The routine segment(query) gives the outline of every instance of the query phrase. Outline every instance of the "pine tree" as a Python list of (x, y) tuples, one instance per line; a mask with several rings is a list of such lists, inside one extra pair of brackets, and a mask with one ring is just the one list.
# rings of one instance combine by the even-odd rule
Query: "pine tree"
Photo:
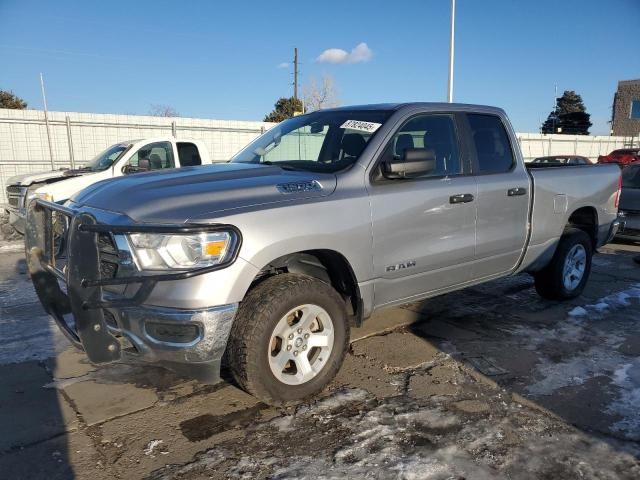
[(289, 118), (293, 117), (296, 112), (302, 112), (303, 108), (302, 101), (293, 97), (287, 98), (282, 96), (274, 105), (274, 110), (265, 116), (264, 121), (267, 122), (276, 122), (278, 123)]
[(590, 114), (586, 113), (586, 108), (580, 95), (573, 91), (565, 91), (562, 96), (556, 99), (556, 108), (551, 112), (541, 128), (542, 133), (547, 134), (551, 133), (587, 135), (592, 124), (590, 121)]
[(27, 102), (17, 96), (11, 91), (0, 90), (0, 108), (13, 109), (27, 109)]

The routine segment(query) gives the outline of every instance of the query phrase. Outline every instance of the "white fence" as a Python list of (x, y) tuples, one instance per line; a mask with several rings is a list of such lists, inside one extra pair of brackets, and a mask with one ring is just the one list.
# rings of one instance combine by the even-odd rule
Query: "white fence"
[(69, 112), (48, 112), (52, 156), (50, 152), (43, 111), (0, 109), (0, 203), (5, 202), (6, 180), (15, 175), (52, 169), (52, 160), (55, 169), (69, 167), (73, 162), (76, 166), (84, 164), (110, 145), (124, 140), (174, 134), (178, 138), (199, 139), (205, 143), (214, 162), (226, 161), (244, 146), (274, 124), (262, 122), (218, 120), (190, 118), (167, 118), (148, 116), (100, 114)]
[(534, 133), (516, 133), (525, 161), (530, 161), (537, 157), (553, 155), (566, 155), (570, 154), (583, 156), (588, 158), (595, 162), (598, 156), (607, 154), (613, 150), (630, 146), (635, 139), (627, 137), (601, 136), (566, 135), (555, 134), (551, 135), (546, 135)]
[[(43, 111), (0, 109), (0, 203), (5, 202), (6, 179), (14, 175), (51, 169), (52, 159), (54, 168), (61, 168), (82, 165), (111, 144), (126, 140), (174, 133), (176, 137), (200, 139), (206, 144), (213, 161), (226, 161), (245, 145), (274, 124), (262, 122), (232, 121), (190, 118), (166, 118), (147, 116), (99, 114), (70, 112), (49, 112), (49, 125), (52, 156), (50, 152)], [(597, 156), (628, 145), (631, 139), (622, 137), (595, 136), (551, 135), (529, 133), (517, 133), (525, 160), (553, 154), (579, 154), (596, 161)]]

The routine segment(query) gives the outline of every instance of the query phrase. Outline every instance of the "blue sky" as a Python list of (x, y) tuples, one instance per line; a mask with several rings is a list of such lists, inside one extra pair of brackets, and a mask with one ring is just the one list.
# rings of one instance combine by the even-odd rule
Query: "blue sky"
[[(68, 1), (0, 0), (0, 89), (10, 89), (27, 100), (31, 108), (41, 108), (38, 73), (44, 71), (50, 110), (145, 114), (152, 104), (170, 104), (183, 116), (229, 119), (261, 120), (279, 96), (291, 96), (291, 69), (278, 66), (291, 60), (294, 46), (300, 50), (301, 83), (325, 73), (333, 76), (343, 104), (397, 101), (442, 101), (446, 97), (450, 0), (348, 2), (327, 0), (321, 2), (257, 1), (175, 1), (153, 0)], [(582, 95), (593, 122), (592, 133), (607, 133), (613, 96), (618, 80), (640, 78), (640, 0), (457, 0), (455, 101), (496, 105), (506, 109), (518, 131), (536, 131), (552, 107), (554, 90), (573, 89)], [(326, 49), (335, 48), (349, 52), (363, 42), (370, 51), (360, 49), (344, 63), (318, 62), (318, 58)], [(346, 60), (334, 51), (323, 58)]]

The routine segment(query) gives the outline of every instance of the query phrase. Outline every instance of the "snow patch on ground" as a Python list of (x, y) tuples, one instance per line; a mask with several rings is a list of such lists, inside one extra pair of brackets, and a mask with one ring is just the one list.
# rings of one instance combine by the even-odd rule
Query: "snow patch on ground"
[(599, 299), (594, 303), (575, 308), (569, 312), (569, 316), (583, 316), (589, 313), (601, 314), (606, 312), (611, 309), (631, 306), (633, 300), (640, 300), (640, 284), (635, 284), (624, 290), (617, 292), (611, 294)]
[(26, 361), (41, 360), (54, 357), (71, 345), (69, 341), (62, 333), (53, 320), (46, 315), (41, 315), (23, 319), (16, 322), (7, 322), (0, 317), (0, 337), (2, 341), (0, 345), (0, 364), (18, 363)]
[(472, 457), (456, 446), (451, 446), (425, 454), (400, 454), (401, 444), (391, 451), (380, 451), (369, 455), (367, 459), (354, 462), (322, 457), (296, 457), (291, 464), (275, 471), (272, 479), (325, 480), (362, 479), (374, 478), (381, 479), (428, 480), (439, 480), (463, 478), (471, 478), (479, 480), (504, 479), (509, 477), (498, 474), (487, 467), (473, 461)]
[(168, 475), (155, 476), (152, 478), (173, 478), (180, 479), (195, 471), (200, 471), (215, 470), (218, 465), (225, 461), (227, 457), (227, 453), (221, 449), (215, 448), (210, 450), (197, 454), (194, 461), (186, 464), (172, 471), (170, 476)]
[(551, 395), (557, 390), (564, 387), (581, 385), (590, 379), (600, 376), (608, 376), (624, 361), (623, 357), (614, 350), (598, 346), (579, 353), (580, 354), (561, 362), (554, 362), (546, 359), (537, 365), (538, 376), (542, 380), (527, 386), (527, 392), (533, 395)]
[(17, 241), (15, 242), (10, 242), (0, 245), (0, 253), (12, 253), (23, 252), (25, 248), (24, 243), (21, 241)]
[[(564, 322), (557, 324), (550, 328), (546, 327), (533, 327), (526, 325), (518, 325), (511, 329), (511, 333), (520, 338), (524, 338), (528, 342), (522, 346), (530, 350), (538, 350), (544, 345), (550, 342), (554, 341), (558, 342), (575, 343), (585, 342), (592, 339), (594, 334), (589, 327), (588, 320), (583, 316), (569, 316)], [(608, 338), (609, 344), (615, 336), (611, 335)], [(621, 339), (615, 337), (616, 342)]]
[[(569, 311), (566, 320), (552, 328), (524, 326), (514, 328), (514, 333), (528, 340), (524, 348), (542, 353), (541, 360), (536, 364), (534, 377), (537, 381), (528, 385), (525, 390), (534, 397), (553, 395), (561, 388), (583, 385), (596, 377), (609, 377), (612, 386), (611, 391), (612, 399), (604, 413), (622, 418), (612, 426), (614, 430), (631, 440), (640, 440), (640, 360), (621, 353), (618, 349), (625, 341), (625, 337), (602, 320), (616, 311), (616, 318), (633, 328), (637, 321), (638, 301), (640, 297), (640, 284), (634, 284), (627, 289), (604, 296), (592, 303), (576, 307)], [(553, 346), (560, 343), (566, 346), (561, 353)]]
[(149, 441), (146, 447), (143, 452), (146, 456), (152, 455), (156, 447), (160, 446), (163, 442), (162, 440), (153, 440)]
[(610, 404), (605, 412), (609, 414), (619, 416), (623, 419), (613, 424), (613, 430), (621, 433), (626, 437), (632, 440), (640, 441), (640, 416), (639, 412), (640, 404), (640, 359), (636, 358), (631, 363), (627, 363), (618, 367), (615, 371), (613, 377), (613, 384), (620, 388), (620, 393), (617, 399)]
[(576, 307), (570, 311), (568, 313), (569, 316), (584, 316), (588, 315), (588, 312), (583, 307), (577, 306), (579, 307)]
[[(206, 478), (214, 473), (223, 478), (259, 478), (313, 480), (375, 479), (438, 480), (465, 478), (477, 480), (501, 479), (578, 478), (592, 480), (604, 478), (639, 478), (640, 468), (633, 457), (616, 451), (604, 443), (555, 423), (546, 416), (507, 403), (490, 413), (470, 416), (450, 411), (444, 406), (432, 403), (418, 403), (406, 396), (399, 396), (380, 401), (360, 390), (344, 390), (326, 399), (299, 409), (294, 414), (256, 426), (233, 446), (228, 443), (197, 455), (194, 461), (185, 465), (165, 468), (153, 475), (154, 479)], [(297, 443), (289, 444), (289, 428), (301, 433)], [(320, 439), (307, 438), (303, 435), (313, 425)], [(284, 432), (279, 428), (283, 423), (288, 428)]]
[(41, 360), (52, 357), (69, 347), (70, 343), (50, 317), (37, 305), (38, 301), (30, 281), (19, 280), (0, 282), (0, 339), (0, 364), (15, 363), (32, 360)]
[(314, 405), (313, 410), (318, 413), (328, 410), (332, 410), (349, 403), (356, 402), (361, 402), (365, 400), (369, 397), (369, 393), (367, 391), (360, 389), (349, 389), (337, 393), (319, 401)]

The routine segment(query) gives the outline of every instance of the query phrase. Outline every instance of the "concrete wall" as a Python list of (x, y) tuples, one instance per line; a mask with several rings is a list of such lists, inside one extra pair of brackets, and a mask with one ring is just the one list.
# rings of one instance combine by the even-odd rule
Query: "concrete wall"
[[(187, 118), (166, 118), (146, 116), (101, 114), (69, 112), (49, 112), (54, 168), (70, 167), (72, 154), (76, 165), (82, 165), (111, 144), (126, 140), (167, 134), (171, 134), (174, 121), (176, 137), (200, 139), (205, 142), (214, 161), (226, 161), (244, 146), (274, 124), (262, 122), (234, 121)], [(0, 203), (5, 202), (6, 179), (14, 175), (52, 169), (43, 112), (36, 110), (14, 110), (0, 109)], [(596, 161), (597, 156), (628, 145), (628, 138), (600, 136), (546, 135), (533, 133), (517, 133), (525, 160), (552, 154), (579, 154)], [(304, 142), (288, 146), (297, 155), (303, 151), (316, 151), (317, 135), (307, 134)], [(277, 149), (284, 154), (284, 149)]]

